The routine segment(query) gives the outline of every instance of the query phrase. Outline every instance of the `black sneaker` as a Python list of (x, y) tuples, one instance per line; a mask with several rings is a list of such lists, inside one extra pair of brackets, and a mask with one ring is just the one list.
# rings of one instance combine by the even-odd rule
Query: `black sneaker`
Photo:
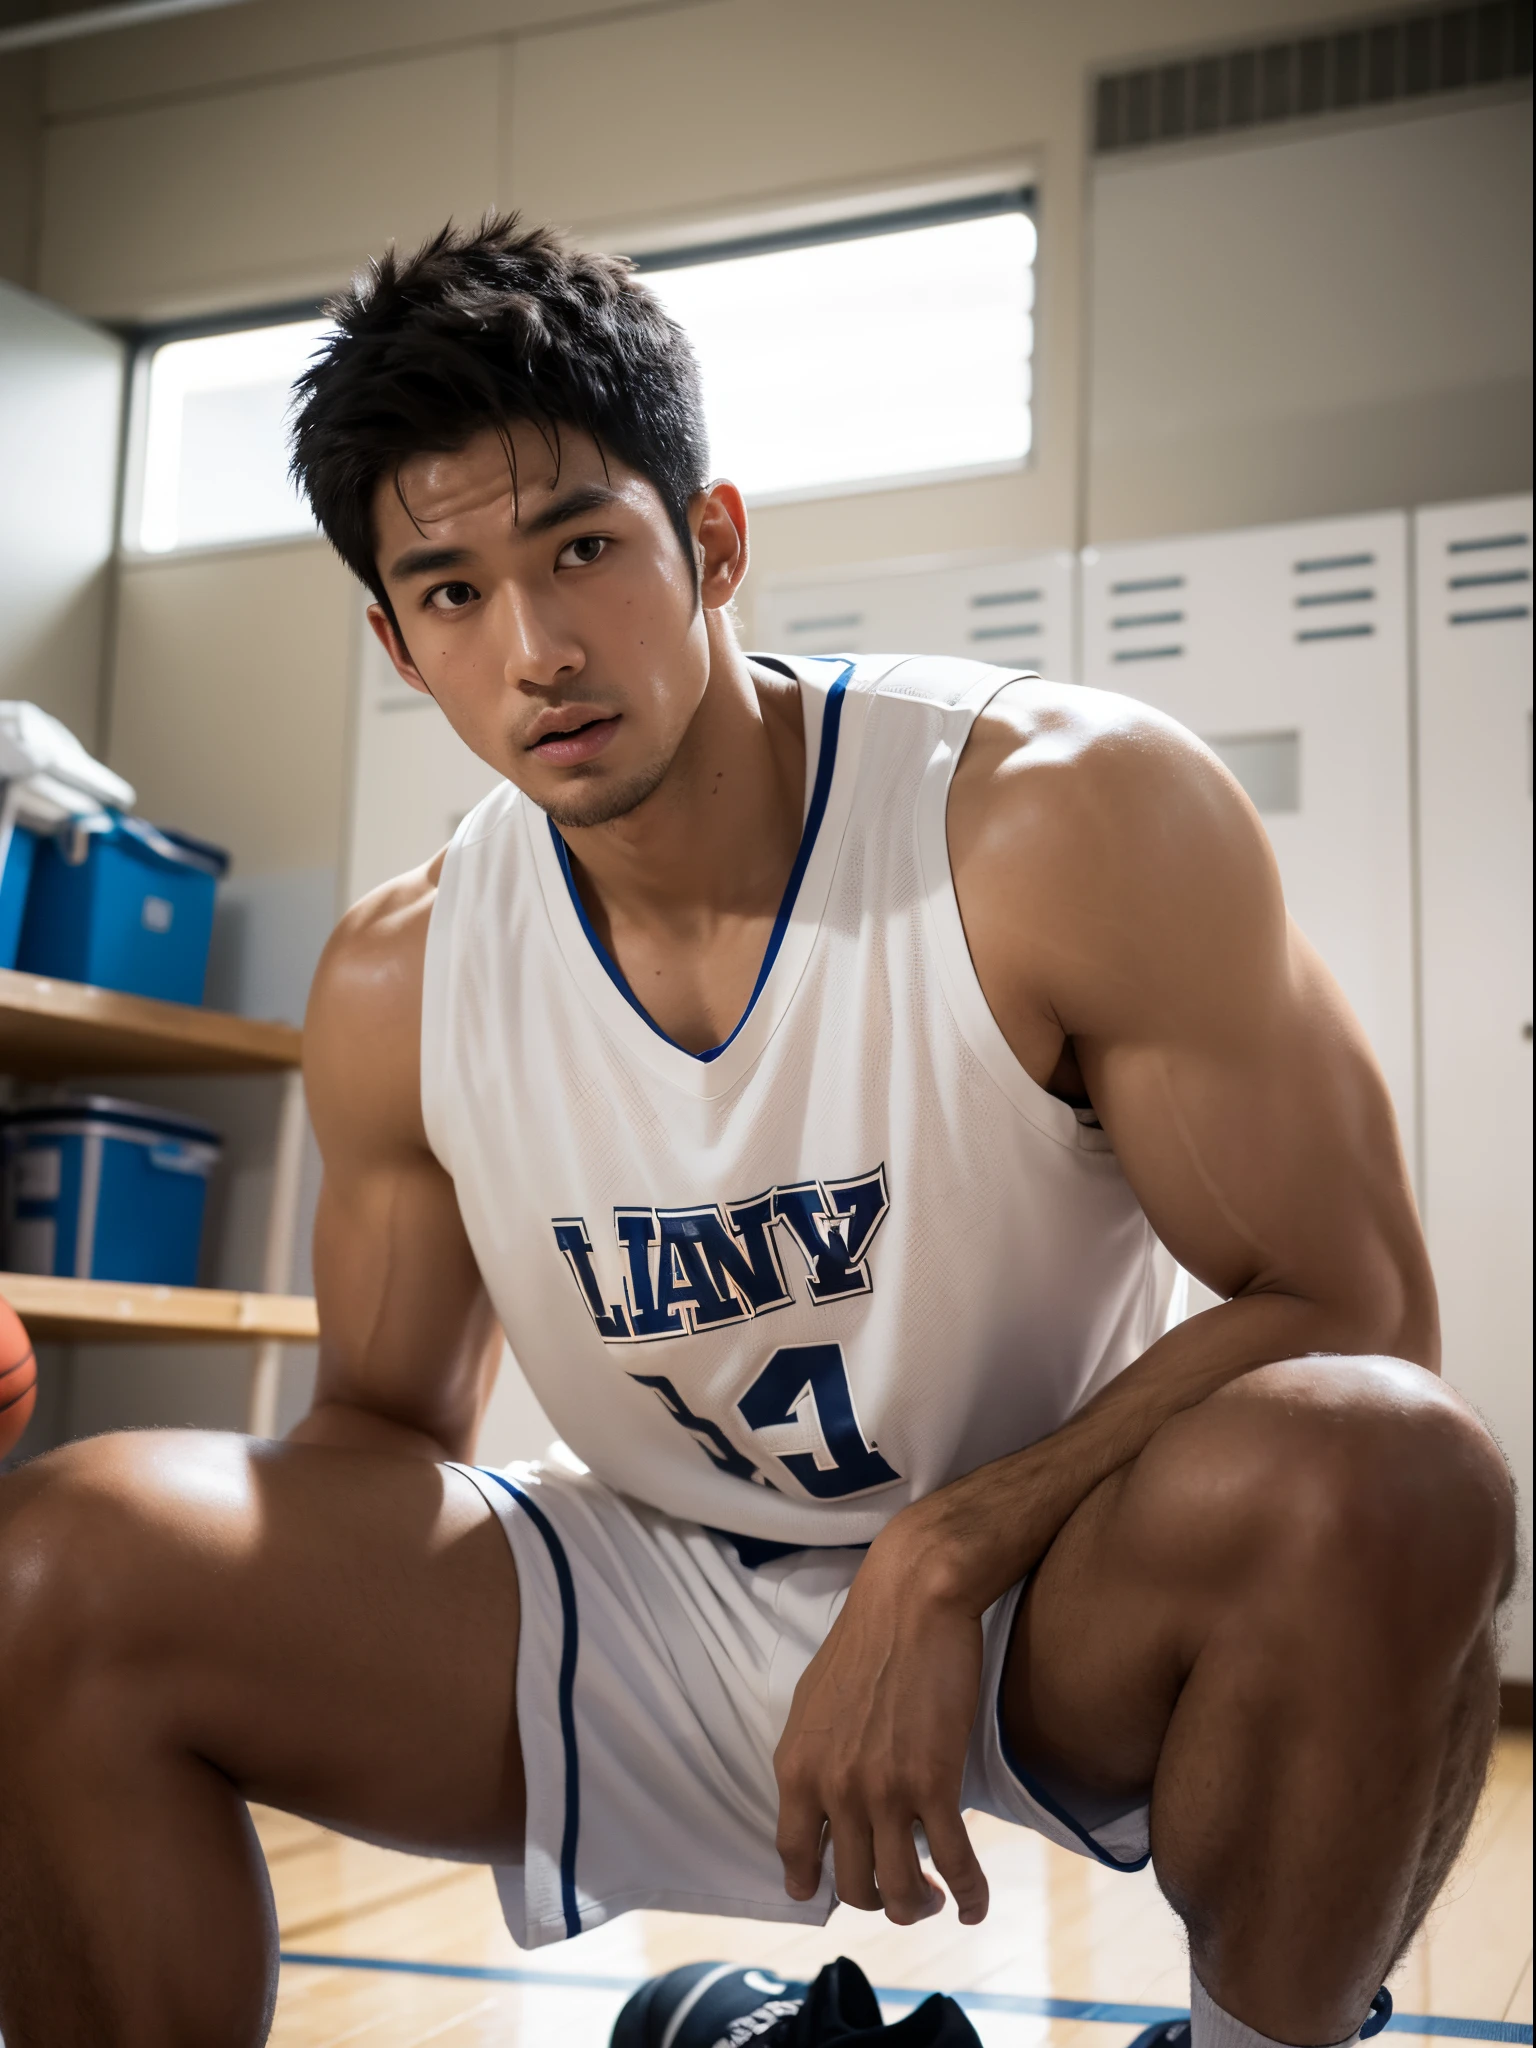
[(887, 2026), (874, 1993), (860, 1968), (844, 1957), (823, 1969), (811, 1985), (781, 1980), (761, 1969), (708, 1963), (691, 1964), (644, 1983), (629, 2000), (616, 2023), (609, 2048), (751, 2048), (981, 2048), (978, 2035), (955, 2000), (935, 1994), (901, 2020)]

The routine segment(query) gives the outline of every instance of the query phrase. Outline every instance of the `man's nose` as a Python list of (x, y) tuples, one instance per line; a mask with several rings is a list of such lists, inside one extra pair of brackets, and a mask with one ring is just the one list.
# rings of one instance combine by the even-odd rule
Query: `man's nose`
[(552, 612), (529, 593), (505, 586), (497, 593), (495, 623), (502, 650), (505, 681), (513, 687), (551, 688), (582, 668), (584, 658), (580, 646)]

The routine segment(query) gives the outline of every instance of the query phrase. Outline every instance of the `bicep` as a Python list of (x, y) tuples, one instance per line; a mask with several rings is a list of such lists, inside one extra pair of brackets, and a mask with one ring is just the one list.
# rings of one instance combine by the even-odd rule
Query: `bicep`
[(1028, 878), (1036, 982), (1074, 1050), (1096, 1110), (1154, 1229), (1184, 1266), (1224, 1297), (1262, 1293), (1291, 1296), (1316, 1307), (1328, 1349), (1393, 1351), (1433, 1364), (1436, 1350), (1433, 1291), (1392, 1106), (1370, 1046), (1327, 968), (1287, 916), (1276, 863), (1257, 813), (1212, 755), (1178, 727), (1131, 709), (1076, 754), (1050, 801), (1050, 832), (1030, 826)]

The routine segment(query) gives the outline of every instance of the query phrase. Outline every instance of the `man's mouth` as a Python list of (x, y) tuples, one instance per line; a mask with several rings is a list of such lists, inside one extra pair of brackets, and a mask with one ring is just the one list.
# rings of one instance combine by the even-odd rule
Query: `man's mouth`
[(553, 765), (578, 765), (594, 758), (604, 750), (619, 726), (620, 718), (617, 714), (589, 719), (564, 729), (547, 733), (530, 746), (529, 751)]

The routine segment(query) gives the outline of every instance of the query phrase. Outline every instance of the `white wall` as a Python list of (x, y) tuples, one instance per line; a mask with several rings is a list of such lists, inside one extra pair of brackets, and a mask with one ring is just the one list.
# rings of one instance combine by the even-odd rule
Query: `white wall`
[(103, 684), (125, 351), (117, 338), (13, 286), (0, 283), (0, 639), (0, 697), (31, 699), (64, 720), (89, 747), (96, 743)]
[(1362, 126), (1255, 134), (1237, 144), (1102, 159), (1094, 178), (1091, 423), (1087, 526), (1093, 540), (1133, 539), (1480, 496), (1517, 488), (1529, 478), (1531, 427), (1531, 99), (1446, 109), (1443, 101)]

